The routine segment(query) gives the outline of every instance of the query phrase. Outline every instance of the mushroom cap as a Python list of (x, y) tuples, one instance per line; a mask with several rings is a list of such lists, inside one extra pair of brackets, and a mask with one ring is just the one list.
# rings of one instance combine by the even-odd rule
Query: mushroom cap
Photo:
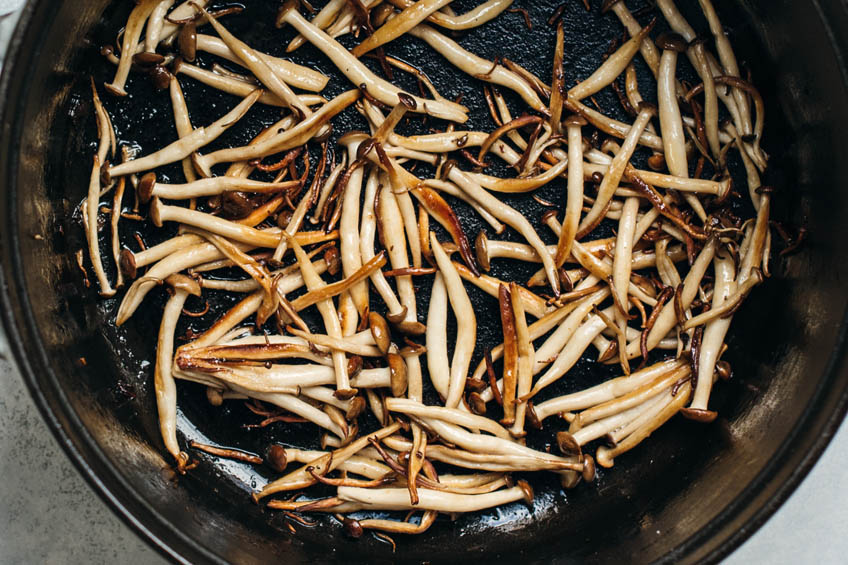
[(371, 137), (366, 133), (359, 130), (353, 130), (346, 133), (339, 138), (338, 143), (342, 145), (349, 145), (355, 143), (360, 143), (366, 138)]
[(137, 267), (134, 253), (130, 250), (126, 248), (121, 250), (119, 263), (122, 273), (129, 278), (132, 279), (136, 278), (137, 274)]
[(552, 217), (555, 219), (557, 218), (558, 214), (557, 210), (553, 209), (548, 210), (542, 214), (541, 219), (542, 222), (545, 223)]
[(199, 283), (194, 279), (185, 275), (179, 274), (172, 274), (165, 279), (165, 283), (173, 288), (177, 291), (182, 291), (197, 297), (201, 296), (201, 288)]
[(397, 325), (402, 324), (406, 316), (408, 311), (406, 306), (403, 306), (401, 310), (396, 314), (387, 313), (386, 317), (392, 324)]
[(140, 52), (133, 55), (132, 59), (135, 64), (141, 67), (151, 67), (159, 65), (165, 61), (165, 57), (163, 55), (153, 52), (143, 51), (145, 52)]
[(475, 250), (477, 261), (484, 271), (489, 271), (491, 266), (490, 263), (488, 249), (488, 237), (484, 230), (481, 230), (475, 240)]
[(574, 113), (565, 118), (562, 123), (566, 127), (585, 127), (588, 123), (584, 117), (579, 114)]
[(332, 395), (341, 400), (348, 400), (354, 397), (358, 393), (358, 389), (354, 389), (342, 389), (336, 390)]
[(388, 353), (391, 342), (391, 333), (388, 324), (383, 316), (375, 312), (369, 312), (368, 316), (369, 328), (377, 346), (384, 355)]
[(579, 444), (572, 434), (566, 431), (561, 431), (556, 434), (557, 445), (560, 451), (563, 455), (575, 455), (581, 458), (582, 454), (582, 450)]
[(356, 419), (360, 414), (362, 414), (366, 407), (366, 402), (364, 398), (360, 396), (357, 396), (352, 399), (349, 407), (345, 414), (345, 416), (348, 421), (352, 421)]
[(398, 92), (398, 96), (399, 104), (410, 110), (417, 110), (417, 103), (414, 98), (410, 95), (404, 92)]
[(192, 62), (196, 59), (197, 39), (196, 23), (190, 22), (183, 25), (178, 36), (178, 41), (179, 51), (181, 55), (186, 61)]
[(136, 188), (137, 194), (141, 203), (148, 204), (153, 196), (153, 192), (157, 179), (157, 175), (153, 172), (148, 172), (141, 177)]
[(470, 408), (473, 413), (479, 415), (485, 415), (487, 410), (486, 404), (479, 393), (475, 392), (471, 392), (468, 396), (467, 401)]
[(394, 324), (397, 329), (403, 333), (409, 335), (423, 335), (426, 331), (426, 326), (418, 321), (401, 321), (401, 322)]
[(658, 113), (658, 109), (656, 105), (652, 103), (643, 100), (639, 104), (637, 109), (639, 113), (649, 113), (653, 116), (656, 116)]
[(714, 421), (718, 415), (717, 412), (711, 410), (687, 407), (689, 408), (681, 408), (680, 413), (686, 418), (701, 423), (710, 423)]
[(683, 52), (687, 49), (687, 44), (683, 37), (676, 33), (664, 33), (659, 35), (655, 41), (657, 47), (663, 50), (670, 50), (678, 52)]
[(275, 24), (277, 28), (282, 28), (287, 21), (289, 15), (292, 11), (296, 12), (299, 6), (299, 0), (286, 0), (283, 5), (278, 12)]
[(614, 5), (618, 4), (621, 0), (604, 0), (601, 6), (601, 13), (605, 13), (609, 11)]
[(612, 451), (610, 448), (603, 446), (599, 446), (596, 452), (595, 459), (597, 463), (601, 466), (605, 468), (612, 468), (614, 465), (614, 460), (612, 455)]
[(404, 359), (398, 353), (388, 353), (387, 358), (390, 370), (391, 384), (391, 391), (393, 396), (400, 397), (405, 394), (408, 386), (408, 377), (407, 368)]
[(163, 227), (163, 221), (161, 215), (161, 207), (163, 206), (160, 199), (154, 195), (150, 203), (149, 212), (149, 217), (156, 227)]

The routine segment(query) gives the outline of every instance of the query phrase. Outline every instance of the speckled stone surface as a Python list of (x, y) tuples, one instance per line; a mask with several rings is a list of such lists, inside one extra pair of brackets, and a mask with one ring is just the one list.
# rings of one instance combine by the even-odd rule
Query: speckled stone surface
[[(0, 327), (0, 564), (94, 565), (116, 563), (157, 565), (166, 562), (118, 519), (85, 482), (64, 454), (35, 407), (17, 371), (9, 361), (5, 337)], [(814, 563), (821, 564), (848, 563), (848, 489), (844, 488), (848, 465), (848, 426), (844, 426), (810, 474), (788, 501), (752, 538), (725, 560), (725, 565)], [(22, 0), (0, 0), (0, 61), (16, 19), (15, 14), (7, 15), (22, 4)]]

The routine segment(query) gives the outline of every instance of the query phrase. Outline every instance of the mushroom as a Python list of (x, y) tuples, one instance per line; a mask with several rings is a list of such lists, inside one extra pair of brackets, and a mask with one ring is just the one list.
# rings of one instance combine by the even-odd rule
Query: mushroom
[[(403, 91), (390, 83), (376, 76), (346, 49), (321, 29), (313, 25), (298, 13), (295, 0), (287, 0), (279, 12), (277, 24), (287, 23), (293, 27), (307, 40), (329, 57), (336, 66), (351, 82), (367, 91), (369, 95), (386, 104), (393, 106), (399, 102), (399, 95)], [(440, 100), (425, 100), (404, 92), (416, 101), (416, 111), (463, 124), (468, 118), (466, 108), (456, 103)]]
[[(427, 20), (443, 28), (454, 31), (458, 31), (477, 27), (493, 19), (505, 10), (512, 4), (512, 0), (489, 0), (479, 4), (467, 12), (455, 15), (442, 10), (433, 13), (428, 16)], [(404, 9), (413, 5), (416, 0), (389, 0), (390, 4)]]
[(451, 0), (420, 0), (395, 15), (350, 51), (357, 58), (401, 36), (406, 33), (433, 13), (450, 4)]
[[(409, 35), (416, 37), (424, 41), (456, 67), (468, 74), (483, 81), (506, 87), (518, 94), (531, 108), (543, 114), (548, 114), (548, 109), (536, 93), (523, 79), (507, 68), (482, 58), (464, 49), (456, 42), (426, 25), (421, 24), (408, 31)], [(453, 120), (462, 123), (466, 120)]]
[(579, 116), (574, 115), (567, 118), (564, 124), (567, 130), (569, 155), (568, 160), (569, 165), (568, 172), (566, 209), (555, 257), (555, 263), (557, 267), (561, 267), (571, 253), (571, 249), (578, 227), (582, 208), (584, 183), (583, 160), (582, 127), (586, 125), (586, 121)]
[(445, 404), (449, 408), (456, 408), (460, 403), (465, 382), (476, 342), (476, 318), (472, 304), (466, 292), (459, 274), (433, 233), (431, 232), (430, 238), (432, 251), (444, 283), (457, 324), (457, 338), (450, 366), (450, 376)]
[(189, 295), (199, 297), (201, 293), (199, 285), (192, 279), (183, 275), (171, 275), (165, 281), (172, 293), (164, 309), (160, 326), (156, 354), (156, 362), (154, 374), (154, 384), (159, 420), (160, 431), (167, 450), (176, 460), (179, 469), (182, 473), (188, 461), (188, 455), (180, 449), (176, 436), (177, 416), (177, 408), (176, 387), (171, 369), (174, 349), (174, 333), (185, 302)]
[(118, 68), (112, 82), (104, 84), (107, 91), (114, 95), (122, 97), (128, 95), (124, 88), (128, 78), (134, 55), (139, 44), (142, 29), (150, 16), (161, 0), (141, 0), (131, 11), (124, 30), (120, 56)]
[(242, 118), (258, 99), (262, 91), (257, 88), (229, 112), (209, 126), (197, 128), (190, 134), (149, 155), (108, 168), (108, 174), (112, 177), (122, 176), (149, 170), (184, 159), (189, 156), (195, 151), (213, 141)]

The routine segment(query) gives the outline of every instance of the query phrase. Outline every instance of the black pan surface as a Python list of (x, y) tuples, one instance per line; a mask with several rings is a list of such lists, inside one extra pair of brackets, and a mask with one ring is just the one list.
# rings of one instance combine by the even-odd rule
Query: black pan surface
[[(72, 254), (83, 242), (74, 209), (85, 194), (94, 131), (88, 86), (89, 73), (102, 84), (112, 71), (97, 53), (126, 19), (131, 2), (30, 2), (23, 16), (0, 88), (4, 103), (0, 171), (7, 190), (0, 201), (3, 317), (19, 364), (42, 411), (74, 461), (116, 511), (164, 553), (177, 561), (250, 563), (277, 560), (450, 562), (469, 558), (537, 562), (715, 561), (739, 544), (779, 505), (816, 459), (841, 420), (848, 400), (843, 348), (846, 298), (840, 282), (845, 268), (843, 170), (846, 148), (837, 142), (848, 118), (842, 57), (848, 20), (843, 10), (810, 2), (716, 2), (738, 53), (767, 99), (768, 116), (765, 147), (773, 156), (766, 182), (778, 188), (775, 216), (809, 228), (809, 242), (802, 252), (775, 264), (775, 276), (753, 294), (733, 323), (729, 355), (736, 377), (718, 386), (713, 401), (721, 417), (708, 427), (676, 419), (592, 483), (564, 493), (554, 481), (534, 479), (537, 497), (531, 509), (518, 504), (452, 521), (442, 517), (423, 537), (397, 537), (398, 552), (373, 537), (351, 540), (331, 518), (291, 535), (285, 517), (249, 503), (246, 493), (271, 475), (244, 465), (205, 458), (190, 475), (174, 479), (159, 439), (152, 393), (152, 347), (162, 303), (161, 295), (151, 297), (131, 324), (118, 330), (111, 324), (118, 302), (100, 300), (93, 290), (84, 288)], [(237, 406), (211, 410), (199, 388), (180, 386), (182, 440), (199, 439), (260, 452), (272, 441), (315, 446), (318, 438), (313, 430), (285, 427), (245, 433), (240, 427), (250, 415)], [(547, 80), (554, 35), (544, 22), (558, 2), (515, 2), (528, 9), (535, 28), (528, 30), (519, 14), (506, 14), (461, 38), (463, 46), (488, 58), (508, 56)], [(584, 11), (581, 1), (566, 3), (566, 80), (586, 78), (621, 29), (614, 17)], [(106, 100), (122, 141), (137, 143), (145, 153), (160, 147), (176, 134), (149, 127), (151, 118), (167, 124), (167, 93), (156, 93), (145, 79), (133, 78), (130, 100)], [(390, 45), (389, 52), (425, 70), (446, 97), (460, 96), (473, 111), (471, 124), (491, 128), (478, 83), (457, 74), (426, 46), (411, 39)], [(226, 19), (228, 27), (268, 52), (281, 53), (291, 31), (272, 29), (276, 2), (244, 2), (247, 15)], [(205, 94), (184, 81), (194, 124), (209, 123), (233, 105), (232, 97)], [(492, 299), (474, 294), (482, 342), (494, 343), (500, 330)], [(576, 389), (610, 375), (585, 360), (553, 394)], [(331, 63), (308, 48), (295, 56), (333, 75)], [(239, 128), (220, 142), (240, 144), (257, 129)], [(526, 198), (513, 203), (530, 217), (537, 217), (541, 208)], [(462, 222), (471, 235), (485, 227), (466, 209)], [(351, 111), (335, 133), (365, 126)], [(606, 92), (597, 98), (603, 108), (619, 108), (615, 95)], [(334, 77), (327, 92), (333, 95), (351, 86)], [(693, 5), (688, 7), (692, 24), (706, 30)], [(270, 122), (277, 113), (263, 108), (257, 118)], [(554, 200), (557, 187), (547, 187), (541, 196)], [(524, 277), (515, 264), (502, 271)], [(139, 230), (150, 244), (158, 236)], [(126, 245), (136, 248), (128, 227)]]

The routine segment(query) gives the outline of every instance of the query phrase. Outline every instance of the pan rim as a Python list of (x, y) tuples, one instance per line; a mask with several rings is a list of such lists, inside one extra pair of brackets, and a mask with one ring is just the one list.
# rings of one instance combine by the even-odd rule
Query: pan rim
[[(32, 313), (21, 266), (22, 262), (14, 204), (17, 192), (18, 144), (22, 129), (20, 112), (14, 111), (27, 100), (28, 81), (18, 80), (38, 58), (38, 49), (26, 50), (25, 46), (40, 45), (52, 11), (48, 0), (27, 0), (9, 46), (0, 82), (0, 105), (2, 109), (0, 147), (8, 148), (0, 154), (0, 181), (7, 187), (0, 205), (0, 276), (0, 316), (12, 354), (12, 360), (49, 429), (75, 467), (101, 499), (129, 527), (165, 558), (178, 563), (227, 563), (223, 559), (184, 533), (140, 496), (105, 455), (67, 402), (40, 338)], [(679, 562), (700, 553), (703, 562), (716, 563), (734, 551), (766, 522), (796, 489), (818, 460), (838, 429), (848, 411), (848, 359), (845, 352), (848, 339), (848, 314), (847, 310), (843, 315), (832, 352), (816, 388), (799, 421), (811, 425), (797, 426), (790, 439), (800, 436), (802, 426), (806, 437), (814, 437), (805, 452), (784, 457), (792, 442), (786, 442), (743, 490), (707, 527), (696, 532), (662, 557), (658, 562)], [(818, 0), (811, 1), (841, 69), (843, 88), (848, 84), (848, 69), (833, 29), (837, 19), (848, 30), (847, 8), (832, 8), (827, 16)], [(826, 417), (817, 417), (818, 408), (825, 402), (827, 391), (839, 391), (833, 408)], [(788, 466), (793, 469), (787, 478), (780, 477)]]

